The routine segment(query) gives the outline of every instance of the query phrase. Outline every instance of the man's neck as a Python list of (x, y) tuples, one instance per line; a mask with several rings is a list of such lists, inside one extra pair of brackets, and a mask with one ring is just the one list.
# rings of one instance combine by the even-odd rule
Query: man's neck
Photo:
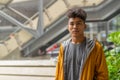
[(72, 37), (72, 41), (70, 41), (74, 44), (77, 44), (82, 43), (85, 39), (84, 35), (83, 37), (78, 38), (76, 37)]

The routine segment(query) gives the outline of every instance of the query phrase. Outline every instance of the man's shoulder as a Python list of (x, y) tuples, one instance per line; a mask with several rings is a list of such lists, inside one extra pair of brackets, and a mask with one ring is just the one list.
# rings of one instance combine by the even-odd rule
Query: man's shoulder
[(68, 39), (64, 41), (63, 40), (62, 45), (68, 45), (70, 43), (70, 39)]
[(95, 42), (95, 47), (99, 49), (102, 48), (103, 48), (102, 45), (102, 43), (96, 39)]
[(93, 39), (87, 38), (87, 42), (86, 40), (88, 46), (92, 45), (96, 47), (101, 47), (102, 46), (100, 42), (101, 41), (99, 41), (95, 38)]
[(68, 39), (66, 40), (61, 43), (64, 49), (68, 44), (69, 44), (71, 39)]

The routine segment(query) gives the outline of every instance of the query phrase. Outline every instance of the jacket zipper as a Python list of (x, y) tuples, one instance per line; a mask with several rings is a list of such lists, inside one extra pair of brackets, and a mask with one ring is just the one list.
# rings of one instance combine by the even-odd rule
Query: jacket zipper
[[(94, 42), (94, 45), (89, 52), (89, 54), (85, 60), (81, 69), (80, 67), (81, 70), (80, 71), (80, 78), (79, 76), (80, 79), (78, 80), (82, 79), (81, 78), (82, 73), (81, 75), (82, 72), (84, 67), (87, 60), (90, 55), (90, 54), (93, 49), (95, 45), (96, 39)], [(87, 41), (86, 40), (86, 42), (87, 42)]]

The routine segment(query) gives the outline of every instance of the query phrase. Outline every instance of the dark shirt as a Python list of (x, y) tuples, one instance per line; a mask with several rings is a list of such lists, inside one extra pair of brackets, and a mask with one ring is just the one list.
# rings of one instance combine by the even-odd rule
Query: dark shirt
[(66, 56), (66, 65), (65, 67), (66, 69), (65, 68), (66, 72), (65, 80), (79, 80), (80, 74), (80, 70), (82, 57), (85, 51), (85, 44), (86, 46), (85, 42), (87, 41), (82, 42), (84, 43), (78, 44), (74, 44), (70, 42), (68, 45), (68, 48)]

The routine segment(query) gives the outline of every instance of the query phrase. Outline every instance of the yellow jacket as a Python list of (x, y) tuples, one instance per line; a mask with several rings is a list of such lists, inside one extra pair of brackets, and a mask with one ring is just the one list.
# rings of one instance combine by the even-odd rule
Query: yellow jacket
[[(80, 80), (108, 80), (108, 71), (106, 62), (104, 53), (102, 47), (99, 43), (99, 42), (96, 41), (94, 47), (90, 53), (90, 54), (87, 59), (85, 63), (84, 62), (84, 66), (83, 68), (80, 76)], [(64, 71), (63, 64), (64, 60), (63, 62), (64, 52), (63, 54), (64, 49), (62, 44), (61, 44), (58, 58), (58, 62), (56, 66), (56, 73), (55, 80), (64, 80)]]

